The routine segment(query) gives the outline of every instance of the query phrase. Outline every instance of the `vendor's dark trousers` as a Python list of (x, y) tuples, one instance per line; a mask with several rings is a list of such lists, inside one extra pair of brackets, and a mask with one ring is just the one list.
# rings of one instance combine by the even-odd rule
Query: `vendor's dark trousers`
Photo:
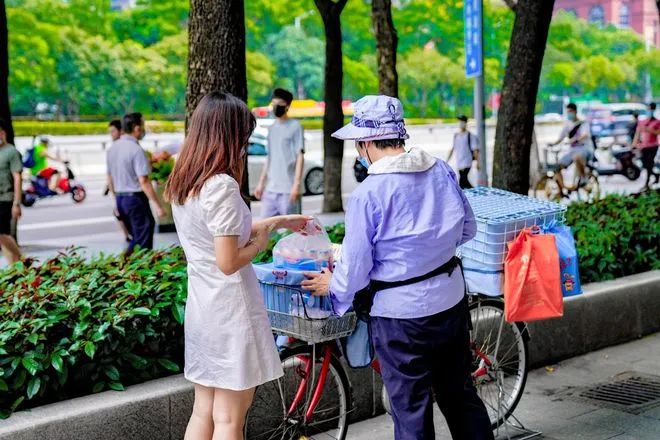
[(135, 247), (139, 246), (144, 249), (152, 249), (155, 226), (155, 220), (152, 214), (147, 196), (143, 193), (137, 193), (126, 195), (117, 195), (117, 208), (122, 219), (125, 223), (132, 238), (128, 246), (127, 252), (132, 252)]
[(464, 189), (468, 189), (473, 188), (473, 187), (468, 178), (469, 173), (471, 169), (472, 168), (466, 168), (464, 169), (460, 169), (459, 172), (459, 184), (460, 188)]
[(471, 378), (472, 355), (469, 346), (469, 313), (465, 299), (456, 306), (446, 311), (428, 317), (412, 319), (400, 319), (372, 317), (371, 326), (373, 342), (381, 367), (382, 376), (391, 402), (396, 440), (435, 440), (432, 392), (446, 420), (454, 440), (494, 439), (490, 422), (485, 406), (478, 395)]

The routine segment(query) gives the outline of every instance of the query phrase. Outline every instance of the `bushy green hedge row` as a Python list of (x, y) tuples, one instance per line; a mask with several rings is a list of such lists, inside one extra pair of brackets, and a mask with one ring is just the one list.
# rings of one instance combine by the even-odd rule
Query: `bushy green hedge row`
[(127, 258), (120, 256), (98, 256), (88, 261), (73, 248), (40, 265), (29, 259), (0, 273), (0, 418), (7, 417), (12, 411), (109, 389), (122, 390), (128, 385), (179, 372), (182, 365), (183, 329), (182, 325), (187, 287), (185, 261), (180, 247), (154, 252), (139, 252)]
[[(65, 122), (43, 121), (15, 121), (13, 124), (16, 136), (23, 136), (52, 135), (56, 136), (75, 135), (89, 135), (106, 134), (108, 131), (108, 122)], [(156, 133), (164, 133), (183, 132), (185, 124), (181, 121), (147, 121), (146, 127), (149, 132)]]
[(615, 279), (624, 276), (656, 269), (660, 269), (660, 190), (638, 195), (611, 195), (592, 203), (576, 203), (569, 206), (567, 213), (567, 224), (572, 226), (578, 252), (581, 279), (583, 283)]
[[(108, 122), (67, 122), (45, 121), (27, 121), (19, 120), (13, 122), (14, 129), (17, 136), (35, 136), (44, 134), (57, 136), (72, 135), (94, 135), (107, 133), (108, 127)], [(184, 121), (169, 121), (159, 120), (157, 121), (147, 121), (147, 130), (153, 133), (166, 133), (183, 132), (184, 128)], [(319, 130), (323, 128), (323, 120), (316, 118), (300, 119), (303, 127), (307, 130)], [(432, 124), (443, 123), (442, 119), (433, 119), (414, 118), (410, 119), (406, 119), (406, 123), (410, 125)]]

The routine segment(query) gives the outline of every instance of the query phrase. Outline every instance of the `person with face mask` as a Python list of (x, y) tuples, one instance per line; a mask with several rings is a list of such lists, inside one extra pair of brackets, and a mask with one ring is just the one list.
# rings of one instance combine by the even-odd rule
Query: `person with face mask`
[[(575, 163), (578, 178), (577, 183), (578, 187), (586, 182), (585, 176), (587, 164), (594, 158), (593, 148), (588, 144), (592, 143), (588, 124), (584, 121), (580, 120), (577, 115), (577, 107), (574, 103), (570, 103), (566, 106), (567, 122), (563, 128), (557, 141), (547, 144), (550, 146), (554, 146), (567, 139), (571, 149), (559, 160), (560, 169), (557, 175), (557, 183), (561, 192), (564, 197), (568, 196), (564, 190), (566, 186), (564, 182), (562, 172), (572, 164)], [(577, 188), (568, 188), (574, 190)]]
[(141, 248), (152, 249), (155, 226), (155, 221), (150, 208), (149, 201), (153, 202), (158, 216), (164, 218), (165, 212), (157, 197), (149, 177), (151, 169), (148, 157), (138, 142), (145, 136), (144, 119), (140, 113), (132, 113), (124, 116), (122, 123), (122, 129), (123, 133), (119, 139), (114, 141), (107, 153), (107, 169), (108, 187), (116, 197), (116, 208), (127, 227), (131, 238), (128, 244), (127, 253), (131, 253), (137, 245)]
[(357, 102), (352, 122), (332, 135), (338, 139), (355, 140), (361, 163), (368, 168), (369, 176), (351, 195), (345, 219), (346, 233), (340, 258), (333, 273), (309, 274), (302, 288), (318, 295), (329, 295), (336, 313), (343, 315), (354, 305), (356, 310), (368, 311), (370, 331), (385, 386), (390, 396), (396, 440), (434, 439), (433, 396), (445, 417), (453, 438), (462, 440), (493, 439), (489, 416), (474, 387), (470, 369), (472, 356), (469, 343), (470, 316), (460, 262), (455, 256), (456, 248), (476, 236), (476, 222), (471, 208), (448, 164), (419, 149), (405, 150), (405, 142), (409, 137), (405, 129), (402, 104), (398, 99), (381, 95), (364, 97)]
[(299, 121), (289, 118), (288, 112), (293, 99), (292, 92), (279, 88), (274, 90), (272, 100), (273, 113), (276, 118), (275, 122), (269, 127), (268, 138), (268, 156), (255, 192), (255, 197), (263, 202), (261, 216), (265, 218), (280, 215), (301, 214), (301, 190), (304, 161), (304, 136), (303, 129)]
[(455, 153), (456, 157), (456, 165), (459, 172), (459, 184), (462, 189), (473, 188), (468, 178), (472, 165), (473, 161), (477, 161), (477, 169), (479, 169), (478, 155), (479, 153), (479, 140), (477, 136), (467, 130), (467, 123), (468, 119), (464, 114), (457, 117), (459, 121), (459, 132), (454, 135), (452, 148), (447, 159), (448, 162)]

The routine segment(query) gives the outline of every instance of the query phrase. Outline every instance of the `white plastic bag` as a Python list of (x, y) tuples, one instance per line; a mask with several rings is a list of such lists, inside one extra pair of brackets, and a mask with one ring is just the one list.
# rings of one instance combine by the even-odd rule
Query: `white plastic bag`
[(273, 255), (274, 265), (276, 268), (311, 271), (318, 271), (324, 268), (332, 267), (333, 259), (333, 247), (325, 230), (321, 224), (316, 218), (308, 222), (304, 230), (300, 232), (294, 233), (283, 238), (276, 244), (273, 250)]

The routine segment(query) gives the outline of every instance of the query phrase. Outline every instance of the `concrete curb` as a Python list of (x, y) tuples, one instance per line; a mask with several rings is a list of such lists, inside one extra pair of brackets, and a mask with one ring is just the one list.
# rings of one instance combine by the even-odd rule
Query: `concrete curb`
[(564, 302), (564, 317), (557, 319), (528, 323), (531, 339), (529, 344), (531, 364), (532, 368), (540, 367), (550, 363), (635, 339), (660, 330), (660, 270), (620, 278), (616, 280), (594, 283), (583, 286), (584, 293), (578, 296), (566, 298)]
[[(111, 391), (49, 405), (17, 413), (7, 420), (0, 421), (0, 440), (32, 440), (37, 439), (60, 440), (133, 440), (182, 440), (191, 409), (193, 397), (192, 386), (180, 375), (131, 386), (124, 392)], [(628, 341), (660, 330), (660, 271), (653, 271), (611, 281), (586, 285), (584, 295), (565, 299), (564, 318), (530, 323), (530, 355), (532, 367), (537, 367), (604, 347)], [(356, 410), (352, 415), (352, 421), (362, 420), (381, 413), (380, 396), (381, 385), (380, 378), (374, 376), (370, 369), (348, 370)]]

